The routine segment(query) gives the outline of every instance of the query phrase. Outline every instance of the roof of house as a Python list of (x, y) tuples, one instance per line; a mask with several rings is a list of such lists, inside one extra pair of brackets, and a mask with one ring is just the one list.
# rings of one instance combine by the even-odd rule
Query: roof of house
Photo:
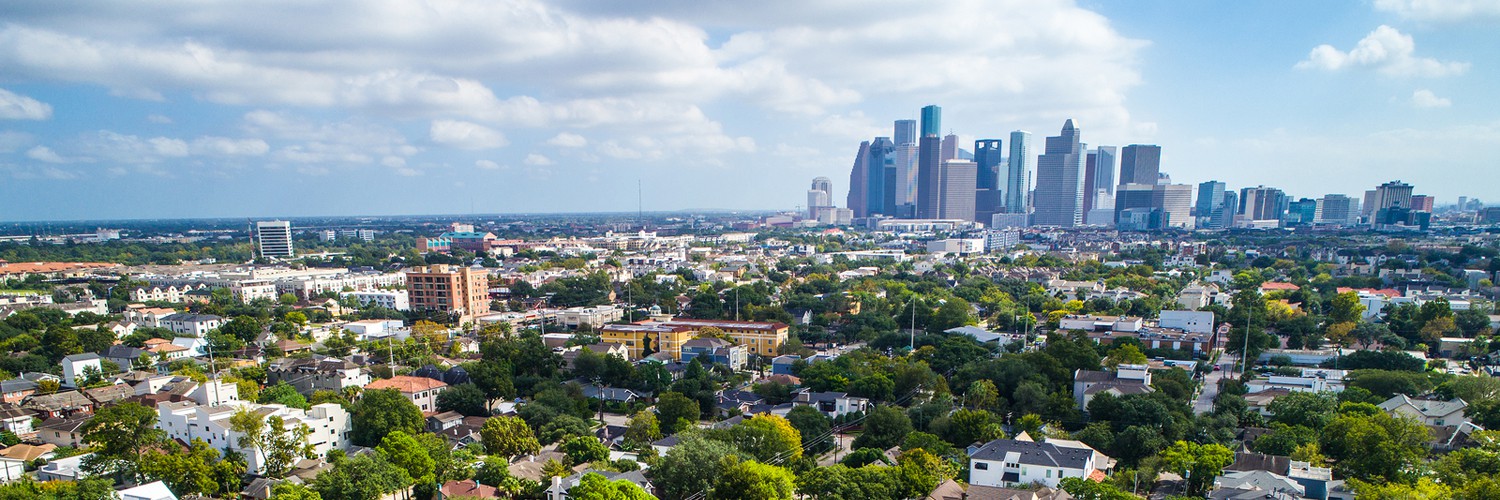
[(50, 411), (91, 406), (93, 402), (77, 391), (65, 391), (47, 395), (34, 395), (28, 398), (22, 406), (26, 407)]
[(102, 404), (108, 403), (120, 400), (134, 395), (134, 389), (130, 386), (123, 384), (114, 384), (112, 385), (83, 390), (83, 393), (90, 399), (97, 403)]
[(465, 480), (463, 481), (450, 481), (442, 485), (441, 489), (442, 497), (446, 498), (465, 497), (488, 498), (498, 498), (499, 494), (497, 488), (481, 484), (474, 480)]
[(54, 451), (58, 447), (54, 444), (47, 443), (40, 445), (18, 444), (0, 451), (0, 457), (30, 462)]
[(1237, 452), (1233, 463), (1224, 469), (1227, 471), (1266, 471), (1280, 473), (1287, 471), (1290, 465), (1290, 457), (1249, 452)]
[(1417, 399), (1412, 399), (1403, 394), (1398, 394), (1377, 406), (1388, 412), (1393, 411), (1402, 406), (1410, 406), (1415, 409), (1425, 417), (1441, 417), (1461, 412), (1467, 408), (1468, 403), (1458, 398), (1448, 401), (1444, 401)]
[(78, 362), (101, 359), (99, 355), (95, 353), (82, 353), (80, 354), (73, 354), (62, 357), (62, 360), (66, 362)]
[(1032, 465), (1081, 469), (1086, 467), (1094, 452), (1088, 449), (1060, 447), (1049, 443), (1040, 443), (1007, 439), (997, 439), (983, 445), (971, 455), (972, 459), (980, 460), (1005, 461), (1007, 454), (1015, 453), (1019, 455), (1017, 463)]
[(25, 391), (30, 390), (35, 391), (38, 386), (36, 382), (20, 378), (8, 379), (0, 382), (0, 392), (8, 393)]
[(215, 315), (188, 313), (177, 313), (161, 318), (162, 321), (185, 322), (198, 322), (221, 321), (225, 318)]
[(47, 430), (74, 433), (85, 424), (89, 421), (89, 417), (73, 417), (69, 418), (57, 418), (47, 419), (38, 426), (38, 430)]
[(429, 378), (399, 375), (388, 379), (382, 379), (374, 381), (365, 386), (365, 390), (395, 389), (403, 393), (413, 393), (445, 387), (448, 385), (441, 381)]

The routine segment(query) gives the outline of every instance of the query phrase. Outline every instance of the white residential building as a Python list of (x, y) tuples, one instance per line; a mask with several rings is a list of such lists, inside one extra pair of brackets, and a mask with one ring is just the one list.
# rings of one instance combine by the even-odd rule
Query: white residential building
[(1399, 394), (1378, 405), (1381, 409), (1395, 416), (1412, 418), (1429, 426), (1448, 427), (1457, 427), (1469, 421), (1465, 414), (1468, 403), (1458, 398), (1448, 401), (1412, 399), (1403, 394)]
[(79, 387), (78, 383), (84, 378), (86, 369), (91, 368), (102, 377), (103, 375), (100, 355), (93, 353), (84, 353), (65, 356), (61, 361), (63, 372), (63, 386), (68, 387)]
[(1160, 312), (1160, 327), (1165, 328), (1179, 329), (1188, 333), (1205, 334), (1213, 333), (1216, 326), (1214, 322), (1214, 313), (1210, 311), (1199, 311), (1165, 310)]
[(181, 335), (197, 337), (204, 337), (210, 331), (218, 328), (225, 323), (225, 319), (219, 316), (203, 314), (183, 313), (179, 313), (166, 316), (158, 319), (158, 326), (172, 331)]
[(1004, 487), (1039, 484), (1056, 489), (1064, 477), (1088, 478), (1098, 469), (1095, 460), (1096, 452), (1090, 449), (1061, 447), (1048, 443), (998, 439), (985, 444), (970, 453), (970, 484), (984, 486)]
[(341, 298), (352, 298), (362, 307), (377, 306), (402, 311), (410, 310), (410, 304), (408, 292), (404, 290), (380, 290), (376, 291), (360, 291), (339, 293)]
[(316, 455), (322, 456), (334, 449), (349, 450), (349, 434), (352, 428), (350, 415), (340, 405), (333, 403), (314, 405), (306, 411), (277, 404), (260, 405), (249, 403), (233, 404), (211, 407), (188, 402), (165, 402), (158, 405), (158, 428), (164, 431), (169, 438), (188, 442), (192, 439), (201, 439), (215, 449), (229, 448), (244, 454), (247, 459), (249, 473), (259, 472), (263, 464), (263, 459), (257, 450), (242, 448), (238, 442), (241, 434), (230, 430), (229, 418), (242, 408), (255, 412), (263, 418), (281, 417), (288, 426), (305, 425), (309, 431), (306, 439)]
[(556, 312), (556, 323), (571, 328), (576, 328), (581, 325), (586, 324), (596, 328), (603, 325), (622, 320), (624, 316), (624, 309), (614, 305), (605, 305), (593, 307), (575, 307), (560, 310)]

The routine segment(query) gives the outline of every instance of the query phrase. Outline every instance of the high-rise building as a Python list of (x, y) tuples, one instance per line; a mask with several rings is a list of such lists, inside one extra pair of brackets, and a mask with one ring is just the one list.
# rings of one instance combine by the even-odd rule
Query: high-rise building
[(918, 172), (916, 218), (923, 219), (939, 218), (939, 213), (941, 205), (941, 174), (940, 147), (941, 139), (935, 135), (925, 135), (920, 139), (918, 153)]
[(1239, 209), (1238, 196), (1236, 192), (1229, 190), (1225, 190), (1221, 205), (1216, 208), (1210, 217), (1209, 227), (1217, 229), (1225, 229), (1233, 226)]
[(1318, 200), (1314, 222), (1316, 224), (1339, 225), (1352, 225), (1357, 222), (1359, 214), (1357, 202), (1353, 198), (1340, 194), (1328, 194)]
[(851, 189), (859, 188), (866, 190), (863, 211), (851, 209), (855, 211), (857, 217), (866, 217), (878, 214), (885, 215), (890, 215), (894, 212), (886, 206), (886, 170), (895, 168), (895, 146), (889, 138), (878, 136), (870, 146), (866, 160), (864, 185), (858, 186), (851, 186)]
[(940, 205), (937, 218), (948, 219), (975, 220), (975, 215), (977, 166), (975, 162), (967, 160), (952, 159), (943, 162), (940, 180)]
[(1239, 198), (1239, 208), (1236, 225), (1244, 225), (1248, 227), (1278, 227), (1281, 221), (1285, 220), (1285, 213), (1288, 208), (1289, 202), (1285, 194), (1280, 189), (1258, 186), (1251, 188), (1242, 188)]
[(1095, 149), (1088, 151), (1085, 162), (1084, 197), (1084, 210), (1086, 214), (1097, 208), (1103, 208), (1107, 205), (1096, 201), (1100, 196), (1108, 197), (1114, 193), (1114, 179), (1115, 147), (1101, 146)]
[(899, 213), (905, 212), (904, 216), (911, 217), (914, 212), (914, 207), (917, 202), (917, 189), (919, 182), (918, 170), (919, 144), (914, 142), (897, 145), (895, 159), (895, 200)]
[(945, 162), (949, 160), (959, 159), (958, 137), (952, 133), (944, 137), (941, 146), (941, 152), (940, 161)]
[(1158, 184), (1153, 187), (1153, 208), (1161, 210), (1165, 215), (1162, 227), (1178, 228), (1191, 230), (1196, 227), (1195, 219), (1191, 215), (1193, 191), (1193, 186), (1185, 184)]
[(1289, 209), (1287, 215), (1286, 224), (1290, 226), (1295, 225), (1313, 225), (1316, 221), (1318, 201), (1308, 198), (1302, 198), (1289, 203)]
[(978, 168), (977, 189), (993, 189), (998, 190), (1003, 189), (1001, 171), (1004, 152), (1001, 139), (980, 139), (975, 141), (974, 160)]
[(1374, 212), (1378, 207), (1378, 190), (1367, 190), (1364, 194), (1363, 203), (1361, 207), (1361, 216), (1368, 219), (1373, 217)]
[[(831, 180), (825, 177), (815, 177), (812, 182), (807, 194), (809, 219), (817, 219), (819, 212), (832, 206), (832, 193)], [(860, 158), (866, 157), (868, 148), (868, 142), (864, 142), (861, 146), (851, 174), (851, 186), (858, 182), (863, 182)], [(864, 204), (862, 199), (856, 199), (857, 190), (851, 188), (847, 202)]]
[(1419, 211), (1432, 212), (1435, 206), (1435, 198), (1428, 195), (1413, 195), (1411, 198), (1411, 208), (1415, 211)]
[(1133, 144), (1124, 147), (1121, 154), (1119, 183), (1154, 184), (1159, 184), (1161, 146)]
[(1129, 214), (1143, 210), (1148, 211), (1154, 207), (1154, 185), (1148, 184), (1127, 183), (1119, 185), (1115, 192), (1114, 201), (1114, 222), (1119, 226), (1122, 217), (1129, 217)]
[(1195, 213), (1200, 217), (1205, 219), (1211, 217), (1217, 207), (1221, 206), (1223, 202), (1226, 184), (1219, 181), (1206, 181), (1198, 185), (1197, 201), (1195, 207)]
[(1037, 160), (1037, 178), (1033, 224), (1043, 226), (1072, 227), (1082, 223), (1084, 165), (1085, 157), (1080, 140), (1080, 131), (1069, 118), (1062, 128), (1059, 136), (1047, 137), (1045, 151)]
[(260, 221), (255, 223), (254, 228), (255, 237), (260, 258), (277, 258), (292, 257), (294, 253), (290, 221)]
[(941, 125), (941, 108), (936, 105), (929, 105), (921, 108), (921, 129), (920, 137), (924, 137), (931, 136), (936, 137), (940, 135)]
[(434, 265), (425, 267), (412, 268), (405, 273), (410, 306), (414, 310), (433, 310), (457, 315), (459, 323), (468, 322), (491, 311), (488, 293), (488, 274), (486, 270), (461, 266)]
[(1031, 136), (1029, 132), (1017, 130), (1010, 133), (1010, 140), (1009, 153), (1007, 160), (1007, 171), (1006, 184), (1004, 188), (1006, 212), (1016, 214), (1025, 214), (1029, 212), (1028, 199), (1030, 187), (1029, 176), (1032, 169), (1033, 159), (1031, 144)]
[(894, 133), (892, 138), (894, 143), (898, 146), (911, 143), (914, 144), (917, 138), (916, 133), (917, 124), (916, 120), (906, 119), (894, 121)]
[(1398, 217), (1385, 217), (1381, 215), (1381, 210), (1403, 210), (1409, 212), (1412, 208), (1412, 186), (1398, 180), (1388, 182), (1377, 186), (1372, 200), (1367, 200), (1374, 205), (1365, 209), (1371, 212), (1371, 225), (1378, 225), (1385, 221), (1392, 220)]

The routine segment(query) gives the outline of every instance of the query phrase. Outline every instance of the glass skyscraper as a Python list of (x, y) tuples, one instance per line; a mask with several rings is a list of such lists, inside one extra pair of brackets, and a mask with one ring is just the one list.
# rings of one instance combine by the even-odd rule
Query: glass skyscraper
[(941, 108), (936, 105), (929, 105), (921, 108), (921, 137), (933, 136), (935, 137), (940, 135), (941, 123)]
[(1027, 200), (1030, 186), (1028, 175), (1031, 171), (1033, 160), (1031, 145), (1031, 136), (1029, 132), (1017, 130), (1010, 133), (1010, 142), (1008, 160), (1008, 169), (1004, 191), (1006, 212), (1011, 213), (1024, 214), (1028, 212)]
[(1124, 147), (1121, 156), (1120, 175), (1119, 184), (1131, 183), (1153, 185), (1159, 183), (1161, 147), (1156, 145), (1146, 145), (1134, 144)]
[(1085, 156), (1080, 139), (1080, 131), (1070, 118), (1065, 123), (1058, 136), (1047, 137), (1045, 153), (1039, 157), (1037, 164), (1037, 186), (1035, 196), (1035, 211), (1033, 215), (1033, 225), (1064, 227), (1073, 227), (1082, 224), (1083, 189)]

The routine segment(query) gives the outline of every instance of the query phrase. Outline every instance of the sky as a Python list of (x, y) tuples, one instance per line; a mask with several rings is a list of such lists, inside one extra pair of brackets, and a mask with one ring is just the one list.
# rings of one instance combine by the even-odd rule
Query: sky
[(1500, 78), (1500, 0), (1232, 1), (1097, 0), (805, 1), (364, 0), (235, 2), (166, 0), (155, 2), (6, 2), (0, 5), (0, 220), (575, 212), (697, 209), (791, 209), (804, 203), (811, 178), (829, 176), (841, 205), (859, 141), (891, 135), (892, 120), (915, 119), (924, 104), (943, 106), (942, 128), (964, 139), (1006, 138), (1011, 130), (1030, 130), (1039, 142), (1073, 118), (1089, 145), (1161, 144), (1163, 169), (1177, 184), (1221, 179), (1232, 188), (1272, 185), (1295, 197), (1352, 194), (1398, 178), (1445, 204), (1464, 196), (1500, 199)]

